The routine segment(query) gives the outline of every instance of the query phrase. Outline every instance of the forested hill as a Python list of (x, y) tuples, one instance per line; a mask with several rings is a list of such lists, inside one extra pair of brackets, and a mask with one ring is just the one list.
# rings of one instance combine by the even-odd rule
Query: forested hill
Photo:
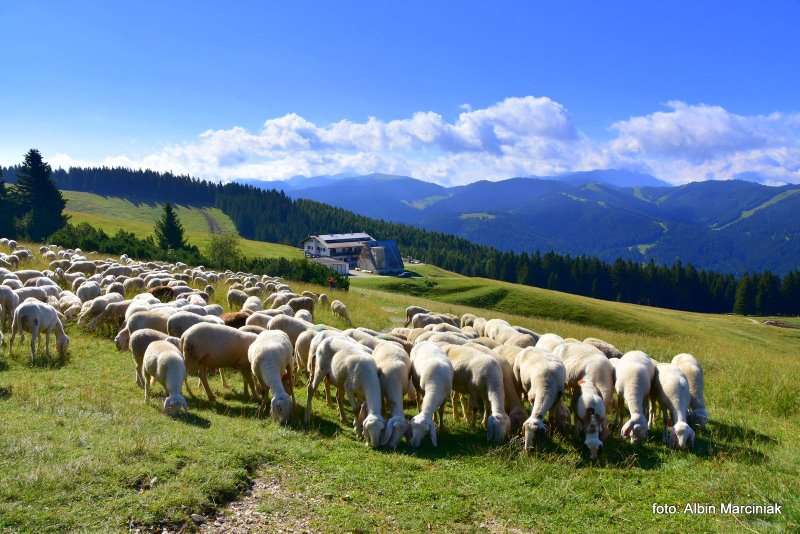
[[(396, 239), (403, 253), (458, 273), (520, 283), (599, 298), (695, 311), (726, 312), (736, 309), (741, 312), (767, 314), (794, 312), (800, 299), (800, 273), (790, 273), (782, 279), (769, 273), (741, 277), (699, 270), (679, 263), (669, 266), (618, 260), (612, 263), (585, 256), (572, 257), (553, 253), (521, 253), (504, 252), (454, 236), (358, 215), (346, 210), (309, 200), (292, 200), (282, 192), (233, 183), (224, 185), (172, 174), (116, 168), (73, 168), (52, 171), (58, 188), (126, 198), (136, 202), (171, 202), (186, 205), (218, 207), (232, 219), (241, 235), (251, 239), (296, 245), (308, 234), (365, 231), (380, 239)], [(15, 168), (2, 169), (4, 180), (14, 182)]]

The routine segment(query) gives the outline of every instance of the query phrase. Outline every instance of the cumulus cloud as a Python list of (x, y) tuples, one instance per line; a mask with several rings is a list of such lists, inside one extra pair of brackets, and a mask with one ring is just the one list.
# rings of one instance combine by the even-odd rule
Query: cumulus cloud
[(724, 179), (756, 174), (772, 182), (800, 182), (800, 114), (738, 115), (716, 106), (669, 102), (664, 110), (615, 122), (610, 127), (615, 136), (608, 142), (593, 141), (578, 130), (564, 105), (547, 97), (511, 97), (482, 109), (462, 104), (460, 113), (452, 121), (433, 111), (421, 111), (404, 118), (385, 121), (372, 117), (360, 123), (345, 119), (320, 126), (293, 112), (266, 120), (260, 130), (252, 131), (239, 127), (204, 131), (194, 141), (165, 147), (156, 152), (139, 157), (111, 156), (100, 162), (79, 162), (62, 153), (50, 159), (55, 165), (96, 164), (125, 166), (170, 171), (221, 180), (238, 178), (279, 179), (299, 175), (387, 173), (408, 175), (445, 184), (461, 184), (480, 179), (494, 180), (517, 176), (556, 174), (571, 171), (604, 168), (626, 168), (654, 173), (657, 177), (678, 183), (706, 179)]

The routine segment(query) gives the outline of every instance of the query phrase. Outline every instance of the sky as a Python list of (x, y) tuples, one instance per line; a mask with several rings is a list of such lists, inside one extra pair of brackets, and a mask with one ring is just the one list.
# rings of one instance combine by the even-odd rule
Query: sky
[(800, 1), (570, 2), (350, 2), (273, 2), (139, 1), (135, 2), (3, 0), (0, 8), (0, 164), (18, 163), (27, 149), (37, 146), (52, 165), (119, 165), (185, 173), (215, 179), (255, 178), (269, 180), (301, 175), (386, 173), (408, 175), (448, 185), (601, 168), (624, 168), (652, 174), (671, 183), (747, 177), (770, 183), (800, 183), (800, 68)]

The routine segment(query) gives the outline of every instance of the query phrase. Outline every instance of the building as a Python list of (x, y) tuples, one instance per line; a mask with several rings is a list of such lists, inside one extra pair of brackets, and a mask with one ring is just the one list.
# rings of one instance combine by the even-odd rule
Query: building
[(322, 258), (326, 257), (331, 258), (347, 263), (350, 268), (355, 268), (365, 243), (375, 241), (373, 237), (366, 233), (360, 233), (332, 234), (312, 235), (307, 237), (300, 243), (306, 256), (310, 258)]
[(358, 266), (361, 270), (368, 271), (383, 275), (395, 275), (404, 272), (404, 264), (398, 247), (395, 241), (391, 240), (373, 240), (365, 243), (362, 248), (358, 260)]
[(309, 260), (326, 267), (332, 271), (337, 273), (343, 276), (347, 276), (349, 272), (349, 266), (346, 262), (336, 259), (328, 257), (314, 257)]

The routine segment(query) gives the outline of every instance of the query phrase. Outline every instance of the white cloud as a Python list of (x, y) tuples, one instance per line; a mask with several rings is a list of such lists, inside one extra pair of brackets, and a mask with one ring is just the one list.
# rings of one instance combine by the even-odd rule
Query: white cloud
[(240, 127), (205, 131), (189, 143), (167, 146), (143, 157), (111, 156), (99, 162), (77, 161), (62, 153), (49, 159), (56, 166), (99, 164), (146, 168), (225, 180), (237, 178), (280, 179), (298, 175), (378, 172), (409, 175), (446, 184), (461, 184), (480, 179), (496, 180), (515, 176), (556, 174), (563, 172), (604, 168), (629, 168), (648, 172), (675, 183), (705, 179), (727, 179), (754, 172), (773, 182), (800, 182), (800, 114), (778, 114), (747, 116), (733, 114), (722, 107), (669, 102), (666, 110), (623, 120), (610, 125), (616, 137), (604, 143), (591, 140), (577, 129), (564, 106), (548, 97), (511, 97), (488, 107), (475, 109), (465, 103), (453, 122), (432, 111), (419, 111), (406, 118), (385, 121), (372, 117), (362, 123), (345, 119), (326, 125), (318, 125), (294, 113), (266, 120), (259, 131), (252, 132)]

